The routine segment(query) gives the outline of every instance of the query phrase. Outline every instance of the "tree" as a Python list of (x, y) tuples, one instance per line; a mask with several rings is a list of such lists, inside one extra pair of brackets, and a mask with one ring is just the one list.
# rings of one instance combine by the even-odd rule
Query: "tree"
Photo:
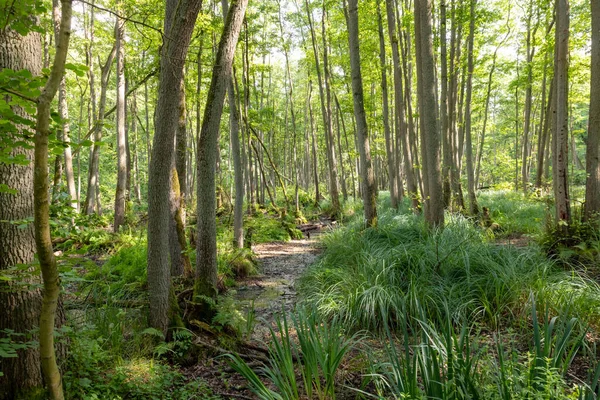
[[(324, 67), (325, 71), (325, 84), (322, 76), (316, 37), (312, 19), (312, 13), (309, 5), (308, 0), (304, 0), (308, 19), (317, 74), (317, 79), (319, 88), (320, 102), (326, 141), (326, 152), (330, 179), (329, 188), (332, 205), (332, 213), (336, 216), (340, 211), (337, 175), (337, 169), (335, 165), (335, 152), (333, 144), (333, 139), (330, 100), (330, 96), (326, 97), (325, 90), (325, 85), (327, 85), (327, 93), (329, 93), (328, 80), (329, 74), (327, 71), (327, 66)], [(324, 61), (328, 51), (324, 50)], [(323, 25), (324, 25), (326, 16), (323, 15)], [(323, 27), (323, 33), (325, 33), (324, 26)], [(324, 14), (326, 10), (323, 8)]]
[[(407, 193), (411, 200), (412, 207), (415, 212), (419, 209), (418, 188), (414, 167), (413, 153), (411, 149), (404, 111), (405, 106), (403, 98), (404, 94), (402, 82), (403, 78), (400, 59), (399, 38), (396, 32), (395, 0), (386, 0), (386, 8), (388, 27), (388, 33), (392, 49), (392, 54), (394, 85), (394, 101), (395, 131), (397, 142), (400, 138), (404, 157), (404, 168), (407, 186)], [(400, 180), (398, 180), (398, 193), (400, 193)], [(399, 162), (396, 171), (399, 173)], [(396, 158), (400, 160), (399, 153)]]
[[(0, 189), (0, 271), (21, 264), (29, 264), (33, 262), (35, 250), (34, 231), (30, 219), (33, 215), (33, 150), (31, 146), (31, 125), (19, 124), (1, 133), (3, 150), (9, 145), (27, 139), (28, 146), (13, 147), (10, 152), (10, 159), (0, 162), (0, 186), (6, 189)], [(17, 333), (27, 334), (36, 328), (39, 322), (39, 313), (41, 306), (41, 289), (30, 290), (2, 281), (0, 285), (0, 304), (4, 305), (0, 317), (0, 332), (10, 328)], [(5, 26), (3, 20), (3, 26), (0, 32), (0, 70), (27, 71), (29, 75), (38, 76), (42, 69), (42, 52), (40, 34), (36, 31), (31, 31), (24, 35), (19, 34), (9, 26)], [(39, 357), (39, 348), (25, 348), (18, 351), (16, 359), (0, 357), (0, 370), (5, 375), (0, 377), (0, 399), (10, 398), (42, 386), (42, 378)], [(3, 93), (0, 103), (0, 112), (3, 120), (13, 114), (19, 118), (28, 118), (33, 111), (30, 103), (15, 96), (5, 97)], [(26, 279), (29, 283), (39, 283), (39, 276), (32, 275)], [(15, 162), (20, 159), (24, 162)]]
[(417, 90), (419, 102), (423, 176), (426, 200), (425, 218), (430, 227), (441, 227), (444, 223), (444, 214), (443, 195), (440, 168), (440, 132), (438, 118), (438, 110), (436, 98), (435, 75), (435, 69), (433, 53), (432, 30), (432, 0), (414, 0), (415, 26), (415, 40), (417, 67)]
[[(230, 113), (230, 133), (231, 147), (234, 170), (235, 190), (233, 243), (236, 248), (244, 248), (243, 222), (244, 181), (243, 169), (241, 155), (239, 131), (240, 118), (235, 93), (234, 81), (230, 78), (227, 90)], [(228, 12), (228, 4), (227, 0), (222, 0), (223, 15), (226, 19)]]
[(476, 194), (473, 156), (471, 112), (472, 100), (472, 84), (474, 65), (473, 48), (475, 25), (475, 10), (476, 0), (470, 0), (470, 18), (468, 42), (468, 70), (465, 105), (465, 132), (466, 142), (465, 144), (467, 177), (468, 181), (469, 211), (471, 215), (476, 216), (479, 214), (479, 208), (477, 202)]
[[(124, 223), (127, 192), (128, 163), (127, 158), (126, 118), (125, 113), (126, 104), (125, 93), (124, 50), (124, 24), (125, 20), (117, 19), (115, 28), (117, 60), (116, 75), (117, 79), (116, 114), (117, 136), (117, 184), (115, 196), (114, 217), (114, 222), (113, 226), (114, 232), (118, 232), (120, 226)], [(117, 4), (117, 8), (120, 8), (121, 0)]]
[(566, 233), (571, 222), (570, 203), (568, 184), (568, 135), (569, 131), (568, 104), (568, 74), (569, 64), (568, 60), (569, 34), (569, 5), (568, 0), (556, 0), (556, 14), (555, 67), (556, 85), (555, 89), (556, 109), (553, 139), (553, 179), (555, 199), (555, 212), (557, 226), (559, 231)]
[(354, 109), (357, 131), (357, 140), (360, 157), (361, 175), (363, 190), (361, 191), (363, 200), (366, 226), (373, 227), (377, 226), (377, 211), (376, 207), (377, 191), (371, 157), (369, 137), (364, 106), (364, 99), (362, 78), (360, 62), (359, 41), (358, 8), (358, 0), (349, 0), (346, 7), (351, 69), (352, 81), (352, 90)]
[[(58, 136), (63, 142), (65, 146), (63, 153), (64, 161), (64, 168), (66, 177), (67, 187), (71, 205), (75, 210), (79, 210), (79, 201), (76, 190), (73, 167), (72, 154), (70, 144), (68, 115), (67, 94), (66, 81), (64, 75), (60, 83), (58, 94), (58, 112), (61, 119), (61, 128)], [(53, 9), (54, 31), (55, 43), (59, 40), (61, 16), (59, 5), (59, 0), (53, 0)]]
[(180, 86), (183, 75), (183, 68), (196, 19), (201, 6), (202, 0), (167, 0), (165, 12), (163, 44), (161, 50), (159, 86), (155, 120), (155, 132), (149, 169), (148, 193), (148, 267), (149, 311), (149, 324), (165, 334), (173, 316), (170, 299), (171, 285), (169, 258), (169, 224), (171, 216), (169, 203), (170, 177), (174, 148), (174, 137), (178, 126)]
[(379, 40), (380, 47), (379, 50), (380, 58), (381, 80), (382, 102), (383, 106), (382, 113), (387, 159), (389, 185), (391, 205), (393, 209), (398, 207), (398, 196), (400, 192), (398, 189), (398, 181), (395, 166), (396, 166), (394, 149), (389, 121), (388, 88), (387, 81), (387, 69), (385, 43), (382, 18), (380, 7), (380, 3), (378, 0), (377, 5), (377, 13)]
[[(217, 294), (217, 259), (215, 211), (216, 213), (215, 193), (216, 189), (215, 172), (217, 141), (225, 94), (231, 77), (233, 59), (248, 0), (238, 0), (231, 4), (224, 26), (213, 68), (213, 72), (202, 123), (201, 133), (198, 140), (197, 169), (198, 182), (197, 197), (198, 206), (197, 210), (198, 220), (197, 257), (195, 286), (194, 295), (215, 299)], [(205, 307), (202, 311), (209, 311)]]
[(600, 163), (599, 159), (600, 155), (600, 4), (596, 0), (591, 0), (592, 26), (592, 44), (591, 67), (589, 120), (587, 144), (586, 163), (587, 178), (586, 183), (585, 214), (585, 218), (588, 220), (598, 219), (600, 212)]
[(64, 74), (71, 29), (72, 0), (61, 0), (61, 19), (59, 35), (56, 45), (56, 51), (52, 68), (50, 75), (37, 101), (37, 113), (35, 143), (34, 192), (34, 222), (37, 253), (43, 280), (44, 290), (40, 315), (39, 332), (40, 351), (43, 376), (51, 399), (56, 400), (64, 399), (61, 374), (57, 364), (54, 342), (54, 330), (60, 292), (60, 282), (56, 260), (54, 256), (50, 231), (50, 224), (49, 211), (50, 204), (48, 178), (48, 152), (50, 129), (50, 105), (57, 92)]

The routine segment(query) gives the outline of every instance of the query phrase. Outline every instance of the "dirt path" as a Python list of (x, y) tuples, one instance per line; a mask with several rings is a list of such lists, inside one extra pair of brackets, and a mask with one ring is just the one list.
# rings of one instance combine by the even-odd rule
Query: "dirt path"
[(264, 340), (268, 338), (268, 325), (260, 320), (263, 319), (270, 323), (276, 313), (281, 312), (283, 307), (287, 312), (291, 310), (297, 301), (296, 291), (294, 285), (296, 281), (306, 268), (315, 262), (319, 252), (313, 235), (312, 239), (294, 240), (287, 242), (266, 243), (253, 246), (253, 251), (257, 254), (260, 275), (249, 278), (242, 282), (237, 289), (236, 297), (242, 304), (243, 312), (246, 312), (253, 307), (256, 318), (256, 325), (251, 339)]

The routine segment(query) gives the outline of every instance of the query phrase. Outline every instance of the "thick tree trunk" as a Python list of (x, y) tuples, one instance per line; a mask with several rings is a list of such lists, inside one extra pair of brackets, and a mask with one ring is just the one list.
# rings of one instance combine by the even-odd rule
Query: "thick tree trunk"
[(426, 193), (428, 197), (425, 215), (426, 220), (430, 227), (442, 227), (444, 222), (443, 194), (440, 167), (440, 132), (438, 120), (438, 108), (436, 98), (435, 75), (435, 69), (433, 52), (432, 21), (432, 5), (431, 0), (415, 0), (415, 39), (416, 43), (418, 90), (420, 110), (420, 127), (422, 134), (423, 162)]
[(127, 142), (125, 128), (126, 121), (125, 110), (126, 106), (125, 91), (124, 58), (124, 21), (118, 19), (116, 23), (115, 33), (116, 37), (117, 59), (116, 75), (117, 79), (116, 114), (117, 136), (117, 183), (115, 197), (113, 231), (118, 232), (125, 219), (127, 188), (127, 151), (126, 153)]
[(161, 64), (159, 82), (159, 90), (156, 111), (154, 142), (152, 148), (152, 156), (149, 171), (148, 194), (148, 273), (149, 299), (149, 325), (166, 334), (169, 323), (173, 316), (169, 298), (172, 286), (170, 274), (168, 245), (169, 241), (169, 222), (171, 217), (169, 207), (170, 172), (174, 149), (174, 137), (177, 129), (179, 117), (179, 95), (180, 85), (183, 75), (183, 68), (193, 29), (201, 4), (201, 0), (167, 0), (164, 32), (170, 32), (169, 39), (164, 41), (161, 51)]
[(586, 161), (587, 178), (586, 183), (585, 216), (586, 220), (596, 220), (597, 223), (600, 216), (600, 111), (600, 5), (597, 0), (591, 0), (592, 26), (592, 43), (590, 93), (590, 103)]
[[(29, 264), (33, 262), (35, 250), (33, 224), (29, 223), (24, 228), (13, 222), (32, 218), (33, 212), (33, 152), (32, 148), (16, 147), (9, 152), (11, 156), (24, 156), (30, 163), (23, 165), (12, 163), (0, 163), (0, 183), (16, 190), (14, 194), (0, 191), (0, 270), (5, 270), (20, 264)], [(4, 305), (0, 317), (0, 338), (6, 338), (4, 330), (10, 329), (20, 334), (27, 334), (38, 327), (42, 296), (40, 289), (26, 290), (4, 281), (0, 281), (0, 304)], [(0, 377), (0, 399), (10, 399), (42, 387), (42, 378), (40, 364), (40, 353), (38, 347), (18, 350), (16, 359), (0, 357), (0, 369), (4, 375)], [(40, 34), (31, 32), (24, 37), (12, 30), (0, 30), (0, 71), (8, 68), (16, 71), (26, 69), (36, 76), (40, 74), (42, 69), (42, 52)], [(28, 115), (22, 107), (13, 107), (12, 111), (19, 117), (28, 118)], [(17, 124), (16, 140), (24, 131), (25, 127)], [(39, 276), (33, 275), (28, 279), (35, 284), (40, 284)], [(7, 97), (2, 96), (1, 102), (9, 101)], [(26, 277), (16, 277), (24, 281)]]
[(358, 0), (349, 0), (347, 7), (347, 20), (349, 43), (354, 111), (357, 129), (357, 140), (361, 163), (361, 178), (363, 187), (362, 191), (366, 226), (374, 228), (377, 224), (377, 211), (376, 207), (377, 191), (373, 169), (370, 150), (369, 136), (364, 105), (364, 99), (360, 61), (359, 44), (358, 5)]
[[(195, 287), (195, 296), (203, 296), (215, 299), (217, 295), (217, 262), (215, 204), (215, 167), (218, 135), (225, 94), (231, 78), (233, 59), (248, 0), (239, 0), (230, 7), (225, 23), (213, 69), (212, 77), (207, 99), (198, 146), (198, 158), (197, 162), (198, 180), (202, 182), (198, 187), (198, 223), (197, 256)], [(212, 310), (205, 309), (208, 313), (201, 317), (209, 318)]]

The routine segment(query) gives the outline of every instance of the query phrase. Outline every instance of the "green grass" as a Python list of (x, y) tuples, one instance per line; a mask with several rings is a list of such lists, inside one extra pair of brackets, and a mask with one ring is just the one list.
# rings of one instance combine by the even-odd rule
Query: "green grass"
[(489, 207), (491, 220), (499, 225), (499, 230), (498, 235), (503, 236), (517, 236), (522, 234), (531, 235), (538, 235), (543, 231), (550, 211), (549, 206), (548, 199), (531, 196), (527, 197), (520, 192), (516, 192), (508, 190), (501, 190), (497, 191), (483, 191), (479, 193), (478, 200), (480, 207)]
[[(459, 216), (448, 218), (445, 230), (430, 232), (425, 226), (421, 217), (386, 211), (380, 213), (378, 228), (362, 230), (358, 220), (323, 237), (322, 242), (325, 250), (319, 261), (309, 269), (300, 281), (300, 292), (304, 301), (329, 317), (338, 316), (355, 329), (382, 330), (384, 322), (393, 326), (405, 312), (414, 315), (416, 309), (422, 308), (432, 320), (444, 321), (448, 312), (453, 320), (464, 319), (484, 322), (493, 328), (510, 323), (525, 314), (524, 305), (531, 292), (547, 302), (555, 309), (570, 306), (583, 321), (593, 321), (600, 317), (600, 286), (583, 276), (565, 271), (534, 247), (523, 249), (489, 243), (484, 231), (476, 227), (468, 220)], [(447, 302), (447, 309), (441, 306)]]

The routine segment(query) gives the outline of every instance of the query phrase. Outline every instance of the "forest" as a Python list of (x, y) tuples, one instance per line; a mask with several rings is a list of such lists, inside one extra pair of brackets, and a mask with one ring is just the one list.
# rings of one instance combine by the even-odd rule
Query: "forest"
[(600, 389), (600, 0), (0, 0), (0, 399), (249, 399), (272, 400), (329, 399), (543, 399), (596, 400)]

